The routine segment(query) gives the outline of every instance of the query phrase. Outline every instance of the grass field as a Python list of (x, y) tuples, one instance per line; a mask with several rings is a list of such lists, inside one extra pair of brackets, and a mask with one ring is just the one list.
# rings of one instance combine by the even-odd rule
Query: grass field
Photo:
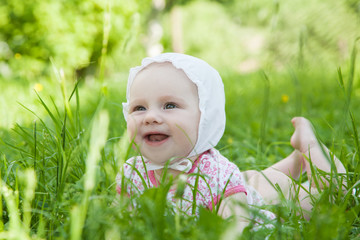
[[(77, 81), (67, 72), (63, 75), (54, 62), (49, 63), (51, 73), (28, 79), (17, 76), (13, 78), (0, 77), (0, 180), (0, 239), (236, 239), (234, 219), (222, 219), (215, 213), (201, 208), (199, 218), (178, 213), (165, 200), (171, 181), (164, 181), (159, 188), (147, 190), (142, 196), (134, 197), (135, 208), (129, 198), (116, 194), (115, 177), (125, 160), (137, 153), (129, 147), (121, 104), (124, 100), (128, 65), (142, 58), (145, 51), (137, 48), (143, 39), (136, 39), (136, 12), (147, 13), (151, 0), (141, 10), (141, 0), (130, 4), (116, 5), (113, 11), (120, 11), (125, 17), (114, 21), (123, 27), (114, 30), (121, 38), (121, 50), (115, 48), (109, 58), (91, 78), (81, 78)], [(336, 183), (347, 182), (346, 191), (339, 191), (335, 183), (325, 188), (313, 202), (314, 208), (308, 221), (299, 212), (296, 196), (293, 200), (283, 199), (282, 204), (264, 207), (274, 212), (277, 217), (271, 227), (259, 226), (255, 228), (251, 225), (240, 239), (360, 239), (359, 203), (360, 199), (360, 78), (356, 44), (350, 47), (341, 61), (334, 61), (335, 55), (330, 48), (337, 45), (334, 35), (355, 34), (356, 23), (339, 2), (336, 14), (344, 14), (346, 25), (336, 25), (334, 32), (330, 31), (336, 19), (329, 16), (329, 8), (321, 3), (322, 11), (318, 11), (319, 2), (300, 10), (293, 15), (311, 15), (302, 26), (292, 14), (296, 5), (276, 1), (270, 4), (259, 0), (249, 4), (234, 1), (234, 9), (219, 8), (219, 3), (200, 1), (184, 6), (184, 22), (193, 34), (184, 34), (185, 53), (199, 55), (217, 67), (225, 84), (227, 123), (225, 133), (217, 148), (242, 170), (254, 169), (261, 170), (282, 159), (293, 151), (289, 141), (293, 130), (290, 120), (295, 116), (304, 116), (312, 122), (319, 137), (343, 163), (347, 171), (345, 175), (331, 175)], [(102, 8), (88, 0), (85, 5), (97, 14), (95, 19), (90, 11), (84, 21), (90, 34), (107, 27), (97, 21), (103, 17)], [(64, 62), (76, 51), (86, 51), (80, 47), (85, 40), (82, 34), (76, 48), (66, 41), (68, 45), (58, 53)], [(14, 60), (20, 60), (14, 65), (31, 76), (33, 67), (24, 56), (14, 54)], [(262, 62), (258, 70), (245, 72), (240, 65), (247, 58)], [(167, 12), (163, 17), (165, 33), (162, 40), (166, 49), (171, 47)], [(248, 42), (263, 41), (265, 37), (270, 39), (268, 46), (256, 48), (254, 52)], [(48, 4), (55, 17), (59, 12), (56, 4)], [(244, 19), (236, 18), (236, 9), (243, 9)], [(215, 31), (218, 37), (208, 37), (207, 32)], [(319, 178), (325, 174), (315, 170), (313, 174)], [(76, 35), (71, 35), (69, 42), (77, 39)], [(280, 67), (276, 64), (279, 59), (283, 60)], [(289, 43), (276, 45), (277, 41)], [(240, 38), (243, 45), (236, 45)], [(299, 181), (306, 181), (305, 174)], [(121, 35), (130, 29), (132, 33)], [(106, 16), (111, 10), (104, 10)], [(306, 5), (298, 1), (299, 6)]]
[[(202, 209), (199, 219), (175, 213), (165, 202), (168, 183), (157, 189), (150, 190), (138, 199), (139, 206), (129, 211), (127, 198), (121, 198), (116, 194), (114, 179), (122, 163), (132, 151), (128, 152), (128, 141), (124, 135), (125, 127), (120, 104), (124, 98), (124, 81), (107, 81), (106, 92), (104, 85), (80, 83), (75, 88), (74, 83), (67, 82), (67, 87), (57, 82), (50, 84), (37, 93), (28, 90), (20, 92), (17, 85), (6, 84), (8, 95), (1, 96), (11, 105), (4, 105), (5, 111), (15, 115), (7, 118), (16, 125), (10, 126), (4, 124), (2, 129), (1, 156), (1, 205), (0, 238), (5, 239), (105, 239), (218, 239), (232, 236), (232, 221), (219, 218), (215, 213)], [(358, 227), (359, 197), (359, 139), (358, 135), (360, 114), (357, 110), (360, 102), (358, 79), (354, 79), (349, 71), (355, 66), (354, 62), (344, 70), (333, 69), (325, 73), (306, 69), (297, 69), (284, 72), (260, 72), (244, 75), (228, 71), (223, 76), (227, 98), (227, 126), (225, 134), (218, 147), (222, 153), (242, 169), (262, 169), (283, 158), (292, 151), (289, 140), (293, 130), (289, 120), (294, 116), (303, 115), (312, 121), (321, 139), (342, 161), (349, 172), (345, 176), (349, 184), (348, 190), (344, 193), (331, 186), (322, 191), (320, 199), (314, 202), (314, 210), (309, 221), (296, 214), (296, 206), (293, 202), (284, 200), (283, 205), (268, 207), (279, 216), (274, 228), (262, 228), (257, 231), (245, 231), (244, 238), (263, 239), (266, 235), (273, 239), (356, 239), (360, 231)], [(10, 99), (16, 93), (21, 104), (15, 104)]]

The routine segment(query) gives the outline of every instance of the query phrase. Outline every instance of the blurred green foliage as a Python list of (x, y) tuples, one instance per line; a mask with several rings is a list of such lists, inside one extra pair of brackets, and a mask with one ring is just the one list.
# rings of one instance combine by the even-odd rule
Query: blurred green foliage
[[(139, 14), (146, 15), (150, 8), (150, 0), (132, 1), (109, 1), (91, 0), (87, 1), (75, 0), (55, 1), (41, 0), (26, 2), (19, 0), (0, 0), (0, 62), (3, 66), (8, 66), (9, 71), (4, 70), (0, 72), (3, 77), (12, 79), (23, 78), (31, 81), (42, 76), (49, 76), (52, 70), (50, 60), (51, 58), (57, 66), (62, 68), (68, 73), (77, 72), (84, 75), (88, 71), (93, 74), (97, 70), (102, 51), (105, 27), (111, 27), (107, 48), (108, 56), (120, 51), (125, 54), (127, 49), (136, 35), (139, 27)], [(106, 17), (109, 17), (110, 21), (106, 22)]]
[[(210, 212), (201, 210), (199, 219), (176, 214), (163, 204), (166, 194), (164, 189), (152, 190), (139, 199), (139, 207), (129, 211), (127, 200), (116, 195), (114, 180), (120, 163), (129, 156), (120, 156), (125, 128), (121, 105), (124, 98), (128, 68), (139, 64), (141, 59), (146, 56), (153, 21), (157, 21), (162, 28), (159, 41), (165, 51), (173, 51), (173, 9), (180, 9), (181, 35), (184, 52), (202, 58), (218, 69), (223, 78), (226, 92), (227, 125), (225, 134), (218, 146), (222, 153), (243, 169), (262, 169), (286, 156), (292, 151), (288, 141), (293, 130), (289, 120), (296, 115), (303, 115), (311, 119), (325, 144), (332, 148), (348, 168), (351, 185), (358, 180), (359, 145), (356, 132), (360, 116), (357, 110), (360, 105), (360, 84), (358, 71), (354, 75), (348, 70), (357, 66), (350, 58), (355, 38), (359, 36), (360, 6), (358, 0), (275, 0), (271, 1), (261, 0), (242, 1), (230, 0), (168, 0), (164, 1), (140, 0), (119, 1), (113, 0), (64, 0), (60, 1), (40, 0), (30, 1), (0, 0), (0, 125), (0, 177), (9, 188), (13, 189), (19, 212), (18, 217), (28, 214), (22, 207), (25, 185), (20, 181), (24, 169), (34, 168), (37, 178), (37, 186), (31, 212), (32, 218), (28, 235), (35, 239), (69, 239), (70, 228), (76, 229), (76, 208), (84, 197), (90, 201), (82, 236), (87, 239), (104, 239), (109, 238), (144, 239), (218, 239), (231, 232), (231, 221), (225, 220)], [(263, 229), (258, 232), (246, 231), (244, 239), (313, 239), (334, 237), (358, 239), (359, 233), (359, 188), (357, 184), (346, 200), (337, 192), (326, 195), (317, 205), (310, 222), (291, 212), (291, 205), (277, 206), (273, 210), (280, 217), (276, 229)], [(96, 187), (89, 198), (84, 193), (84, 176), (87, 156), (93, 147), (89, 143), (91, 124), (100, 108), (109, 111), (109, 135), (94, 174)], [(0, 236), (6, 231), (13, 233), (23, 229), (22, 225), (13, 228), (9, 222), (10, 212), (4, 198), (0, 200)], [(54, 68), (64, 70), (64, 79), (54, 77)], [(344, 83), (339, 84), (338, 66), (342, 69)], [(352, 111), (355, 121), (349, 118), (348, 111)], [(72, 95), (76, 79), (80, 81)], [(113, 205), (114, 200), (120, 200), (120, 205)], [(335, 199), (343, 204), (329, 201)], [(21, 103), (26, 109), (21, 108), (17, 102)]]
[(282, 0), (274, 1), (252, 0), (254, 1), (229, 1), (221, 7), (218, 3), (212, 2), (196, 1), (184, 8), (184, 39), (186, 52), (198, 54), (213, 64), (222, 68), (227, 67), (239, 72), (243, 72), (243, 66), (252, 64), (257, 66), (257, 68), (274, 69), (279, 72), (285, 70), (290, 66), (296, 67), (302, 65), (321, 68), (336, 67), (344, 63), (348, 57), (354, 41), (360, 34), (359, 23), (359, 16), (346, 1), (327, 0), (326, 2), (318, 0), (312, 1), (286, 1)]
[(84, 1), (76, 0), (53, 1), (39, 0), (28, 2), (17, 0), (0, 0), (0, 78), (7, 80), (17, 80), (35, 81), (41, 78), (46, 78), (52, 74), (51, 59), (56, 66), (63, 69), (69, 78), (90, 76), (97, 78), (102, 54), (106, 63), (106, 72), (108, 76), (120, 71), (124, 71), (137, 63), (146, 53), (145, 47), (149, 32), (149, 23), (160, 15), (160, 21), (164, 28), (162, 42), (165, 51), (172, 51), (171, 42), (171, 26), (169, 16), (172, 8), (177, 5), (182, 7), (183, 43), (186, 53), (197, 55), (220, 67), (227, 67), (237, 71), (242, 71), (242, 65), (251, 64), (261, 67), (280, 68), (290, 63), (330, 64), (339, 65), (347, 58), (352, 43), (359, 34), (359, 2), (352, 0), (305, 1), (295, 0), (290, 2), (285, 0), (267, 1), (262, 0), (244, 1), (219, 0), (207, 1), (194, 0), (180, 1), (166, 0), (163, 7), (155, 7), (151, 0), (114, 1), (88, 0)]

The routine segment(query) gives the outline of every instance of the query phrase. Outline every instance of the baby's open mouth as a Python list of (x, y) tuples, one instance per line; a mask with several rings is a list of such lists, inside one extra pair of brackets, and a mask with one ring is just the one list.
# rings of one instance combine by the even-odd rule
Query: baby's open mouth
[(159, 142), (164, 140), (168, 138), (169, 136), (165, 134), (149, 134), (148, 136), (147, 134), (145, 138), (149, 141), (154, 142)]

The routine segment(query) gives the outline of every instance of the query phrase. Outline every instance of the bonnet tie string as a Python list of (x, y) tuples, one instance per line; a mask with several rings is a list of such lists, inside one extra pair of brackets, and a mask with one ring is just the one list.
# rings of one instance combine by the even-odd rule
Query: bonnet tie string
[[(193, 164), (192, 161), (186, 158), (187, 159), (183, 159), (174, 163), (170, 163), (168, 166), (168, 168), (188, 173), (191, 169)], [(161, 165), (150, 162), (148, 162), (146, 166), (147, 170), (154, 170), (161, 169), (165, 167), (164, 165)]]

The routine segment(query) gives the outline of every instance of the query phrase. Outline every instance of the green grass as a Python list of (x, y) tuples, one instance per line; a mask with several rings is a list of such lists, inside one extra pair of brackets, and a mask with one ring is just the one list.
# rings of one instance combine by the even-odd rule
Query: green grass
[[(129, 147), (121, 105), (125, 97), (125, 82), (127, 71), (107, 79), (105, 72), (109, 22), (104, 27), (101, 64), (98, 79), (72, 82), (54, 67), (54, 79), (40, 79), (43, 90), (33, 91), (34, 86), (25, 81), (1, 81), (0, 111), (2, 118), (0, 124), (0, 239), (235, 239), (234, 219), (222, 219), (214, 212), (201, 209), (198, 218), (176, 212), (166, 201), (166, 196), (172, 181), (164, 178), (161, 187), (147, 190), (142, 196), (136, 196), (131, 199), (116, 194), (115, 177), (126, 159), (135, 153)], [(208, 34), (186, 35), (185, 44), (189, 50), (213, 61), (223, 77), (226, 93), (227, 124), (225, 133), (217, 148), (243, 170), (253, 169), (262, 170), (293, 152), (289, 142), (293, 129), (290, 121), (292, 117), (301, 115), (310, 119), (315, 127), (320, 138), (339, 158), (348, 170), (346, 175), (338, 175), (333, 172), (326, 176), (335, 178), (334, 182), (343, 183), (345, 178), (348, 184), (345, 192), (339, 191), (334, 183), (322, 190), (319, 198), (313, 198), (314, 209), (308, 221), (303, 218), (297, 204), (298, 199), (282, 200), (282, 204), (264, 207), (274, 212), (277, 217), (273, 228), (260, 227), (257, 231), (251, 230), (252, 224), (244, 231), (243, 239), (342, 239), (360, 239), (359, 203), (360, 189), (360, 145), (359, 141), (360, 111), (360, 82), (356, 67), (357, 51), (355, 46), (347, 64), (338, 69), (330, 65), (312, 66), (311, 54), (321, 53), (322, 58), (327, 58), (325, 53), (309, 37), (307, 45), (301, 45), (308, 30), (296, 40), (298, 31), (273, 27), (269, 33), (286, 32), (280, 39), (292, 38), (291, 44), (300, 45), (300, 50), (292, 46), (279, 49), (271, 49), (272, 40), (264, 51), (274, 51), (273, 55), (251, 56), (264, 62), (275, 60), (288, 61), (288, 51), (296, 52), (291, 56), (301, 60), (295, 67), (289, 63), (286, 69), (277, 69), (273, 66), (254, 73), (240, 74), (236, 65), (226, 67), (236, 59), (241, 62), (247, 58), (244, 46), (236, 46), (238, 36), (266, 35), (268, 24), (256, 30), (244, 28), (235, 23), (229, 24), (231, 20), (217, 4), (212, 4), (209, 12), (203, 11), (206, 2), (199, 2), (187, 6), (191, 11), (185, 13), (204, 20), (213, 19), (212, 15), (221, 15), (222, 21), (207, 25), (228, 37), (199, 39), (199, 35), (204, 37)], [(281, 16), (280, 12), (273, 15), (268, 13), (263, 16), (270, 19), (279, 18), (279, 26), (284, 25), (286, 20), (296, 21), (290, 16)], [(192, 24), (192, 32), (207, 31), (203, 24)], [(238, 47), (228, 48), (219, 59), (212, 57), (226, 45)], [(256, 5), (248, 5), (248, 10), (260, 13), (261, 7)], [(128, 64), (127, 53), (121, 52), (121, 64)], [(325, 174), (315, 169), (313, 173), (319, 181)], [(204, 44), (208, 46), (216, 46), (215, 51), (208, 51)], [(321, 33), (322, 28), (315, 27), (312, 31)], [(165, 35), (163, 42), (167, 43), (169, 36)], [(252, 25), (256, 19), (249, 18)], [(307, 180), (304, 175), (299, 182)], [(349, 21), (349, 32), (353, 28)], [(226, 44), (220, 43), (227, 38)], [(253, 214), (258, 214), (255, 208)]]
[[(20, 37), (39, 40), (18, 53), (17, 41), (13, 41), (15, 52), (8, 62), (13, 71), (9, 79), (0, 78), (0, 198), (0, 239), (236, 239), (233, 219), (222, 219), (213, 212), (201, 209), (198, 218), (175, 212), (166, 201), (166, 194), (172, 182), (165, 179), (159, 188), (147, 190), (143, 195), (134, 197), (135, 205), (127, 198), (116, 194), (115, 177), (125, 160), (135, 153), (129, 148), (121, 106), (124, 99), (127, 74), (125, 69), (139, 62), (145, 52), (141, 38), (146, 24), (151, 1), (134, 1), (114, 3), (111, 11), (109, 0), (103, 10), (98, 9), (83, 15), (75, 8), (57, 3), (42, 8), (47, 12), (36, 17), (41, 24), (31, 18), (17, 19), (19, 25), (36, 29), (32, 34)], [(349, 13), (346, 6), (351, 5), (353, 10), (359, 9), (349, 1), (336, 1), (332, 4), (325, 4), (320, 1), (292, 1), (235, 1), (223, 6), (216, 2), (193, 1), (183, 7), (184, 35), (184, 47), (187, 52), (201, 57), (216, 67), (223, 77), (226, 93), (227, 124), (225, 133), (217, 148), (243, 170), (253, 169), (262, 170), (293, 152), (289, 142), (293, 130), (290, 119), (301, 114), (311, 120), (320, 138), (345, 165), (348, 174), (336, 175), (333, 171), (328, 177), (334, 177), (340, 184), (345, 178), (348, 184), (345, 192), (339, 191), (334, 183), (325, 188), (313, 203), (314, 208), (308, 221), (303, 218), (297, 204), (298, 199), (284, 200), (278, 205), (265, 207), (278, 215), (273, 228), (246, 229), (242, 239), (303, 239), (360, 239), (360, 141), (359, 137), (360, 117), (360, 84), (357, 49), (348, 43), (358, 34), (358, 15)], [(53, 65), (47, 64), (45, 57), (40, 64), (32, 52), (43, 55), (47, 45), (54, 51), (56, 61), (64, 62), (67, 74), (87, 62), (94, 68), (98, 59), (86, 58), (87, 54), (100, 55), (97, 78), (81, 79), (78, 83), (67, 78)], [(171, 49), (169, 17), (166, 12), (160, 19), (165, 28), (162, 43), (166, 49)], [(241, 64), (252, 59), (265, 69), (247, 74), (241, 72)], [(76, 31), (54, 31), (50, 26), (72, 26), (73, 21), (85, 25)], [(9, 35), (19, 38), (18, 27), (3, 20)], [(37, 24), (43, 29), (46, 25), (46, 32), (40, 37)], [(324, 173), (313, 170), (319, 182)], [(250, 44), (259, 40), (261, 45), (254, 49)], [(55, 43), (46, 41), (47, 37), (56, 39)], [(65, 7), (66, 11), (57, 11), (58, 7)], [(85, 7), (95, 4), (84, 1)], [(29, 4), (29, 8), (43, 6)], [(0, 59), (7, 67), (7, 59)], [(5, 5), (4, 11), (12, 9)], [(299, 182), (307, 180), (305, 175)], [(35, 86), (40, 83), (43, 89)]]
[[(120, 103), (124, 97), (124, 90), (115, 87), (120, 84), (109, 81), (106, 96), (101, 84), (86, 90), (86, 85), (80, 84), (73, 86), (55, 86), (63, 91), (62, 97), (50, 97), (46, 92), (32, 93), (37, 110), (33, 110), (23, 102), (25, 109), (19, 106), (17, 111), (32, 115), (34, 120), (15, 125), (12, 129), (2, 128), (1, 163), (0, 239), (192, 239), (219, 239), (233, 236), (233, 219), (224, 220), (212, 212), (202, 209), (198, 219), (175, 212), (166, 202), (166, 195), (171, 183), (165, 181), (161, 187), (147, 190), (142, 196), (133, 198), (138, 204), (130, 210), (131, 202), (125, 197), (118, 196), (115, 189), (115, 176), (123, 162), (134, 152), (128, 150), (128, 142), (125, 134), (125, 124), (122, 118)], [(350, 62), (348, 71), (332, 69), (326, 73), (299, 69), (282, 72), (262, 72), (245, 75), (229, 72), (223, 74), (227, 97), (227, 126), (225, 134), (218, 147), (226, 156), (243, 170), (256, 169), (260, 170), (281, 159), (291, 152), (289, 141), (293, 129), (290, 123), (291, 116), (302, 115), (311, 119), (322, 140), (341, 160), (349, 172), (344, 176), (336, 176), (340, 183), (342, 177), (347, 179), (349, 189), (344, 194), (332, 185), (323, 190), (318, 200), (314, 200), (314, 208), (309, 221), (302, 219), (295, 201), (283, 200), (282, 205), (268, 206), (278, 217), (273, 228), (262, 228), (257, 231), (245, 230), (243, 238), (263, 239), (268, 236), (272, 239), (356, 239), (360, 233), (358, 214), (360, 185), (358, 181), (360, 172), (359, 122), (360, 116), (357, 110), (360, 102), (360, 96), (356, 93), (359, 89), (354, 57)]]

